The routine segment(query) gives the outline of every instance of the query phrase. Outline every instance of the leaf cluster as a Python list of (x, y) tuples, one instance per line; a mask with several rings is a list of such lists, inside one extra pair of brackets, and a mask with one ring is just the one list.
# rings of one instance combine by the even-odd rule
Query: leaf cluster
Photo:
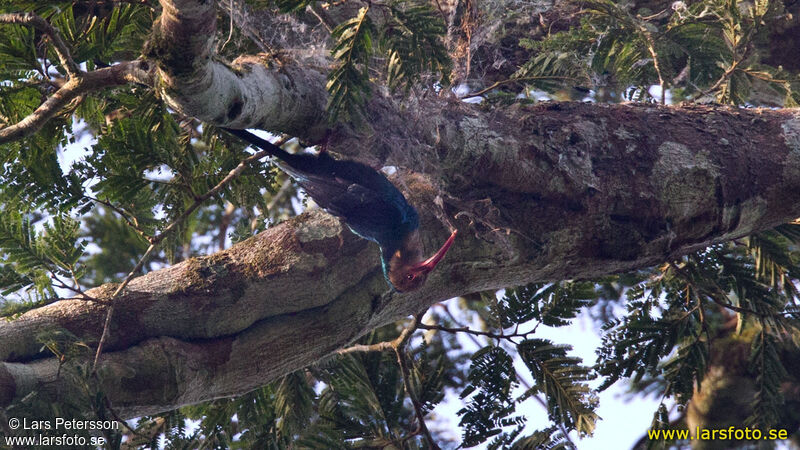
[[(582, 17), (580, 26), (569, 30), (551, 34), (540, 40), (521, 39), (520, 46), (531, 50), (532, 56), (511, 78), (527, 82), (530, 87), (553, 93), (566, 86), (585, 86), (595, 90), (595, 94), (607, 100), (664, 101), (668, 89), (674, 99), (704, 99), (726, 104), (765, 104), (779, 106), (794, 106), (797, 101), (798, 76), (765, 62), (770, 55), (760, 48), (768, 33), (767, 21), (779, 16), (783, 6), (779, 0), (761, 0), (745, 6), (735, 0), (714, 0), (699, 2), (678, 2), (657, 13), (644, 9), (634, 11), (631, 4), (604, 0), (580, 1)], [(662, 97), (653, 99), (650, 88), (654, 85), (661, 85)]]
[[(85, 244), (79, 241), (79, 223), (64, 215), (54, 216), (51, 221), (42, 221), (38, 232), (30, 216), (14, 211), (9, 211), (0, 216), (0, 253), (2, 260), (0, 267), (0, 290), (2, 294), (0, 314), (10, 316), (40, 305), (56, 296), (54, 287), (80, 289), (72, 282), (81, 276), (83, 269), (79, 261), (84, 252)], [(4, 298), (10, 294), (16, 294), (15, 298)]]
[[(442, 75), (441, 81), (449, 74), (451, 64), (443, 40), (446, 29), (441, 16), (427, 3), (414, 0), (399, 0), (386, 4), (369, 4), (361, 8), (354, 17), (339, 24), (331, 33), (335, 43), (331, 53), (335, 61), (335, 66), (328, 78), (327, 88), (330, 94), (328, 109), (332, 121), (342, 114), (351, 119), (360, 118), (362, 108), (370, 94), (374, 68), (379, 57), (385, 60), (384, 68), (380, 74), (391, 88), (403, 87), (407, 90), (425, 77), (438, 73)], [(371, 14), (381, 14), (381, 21), (374, 21)]]
[[(741, 242), (718, 245), (657, 268), (650, 277), (627, 289), (627, 315), (606, 323), (602, 347), (598, 351), (597, 372), (606, 379), (599, 389), (605, 389), (621, 378), (631, 378), (637, 389), (660, 393), (663, 398), (673, 398), (681, 405), (691, 400), (710, 368), (727, 364), (729, 371), (739, 370), (744, 376), (752, 377), (757, 388), (748, 423), (764, 428), (774, 427), (787, 417), (777, 412), (784, 408), (783, 390), (791, 378), (784, 366), (785, 357), (798, 351), (799, 324), (794, 314), (797, 295), (798, 225), (787, 224), (770, 231), (754, 235)], [(728, 348), (741, 341), (750, 344), (750, 360), (737, 364), (733, 359), (723, 356), (731, 352)]]

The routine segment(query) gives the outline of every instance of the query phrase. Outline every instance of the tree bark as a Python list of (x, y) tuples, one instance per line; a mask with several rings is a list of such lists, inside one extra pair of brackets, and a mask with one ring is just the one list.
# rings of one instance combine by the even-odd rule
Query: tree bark
[[(790, 111), (549, 104), (489, 113), (454, 102), (429, 124), (440, 136), (409, 151), (413, 172), (401, 170), (395, 180), (421, 212), (424, 246), (432, 252), (447, 236), (442, 221), (450, 221), (462, 230), (454, 247), (420, 292), (405, 294), (391, 293), (380, 270), (377, 247), (351, 234), (337, 219), (321, 212), (311, 212), (286, 222), (225, 251), (187, 261), (134, 279), (119, 299), (99, 372), (102, 388), (122, 417), (135, 417), (209, 399), (244, 393), (325, 356), (373, 328), (418, 312), (436, 302), (459, 295), (536, 281), (595, 277), (658, 263), (698, 249), (790, 221), (800, 214), (800, 118)], [(59, 361), (39, 352), (38, 334), (64, 328), (92, 345), (102, 332), (105, 304), (82, 300), (63, 300), (28, 313), (0, 326), (0, 405), (4, 406), (37, 388), (54, 396), (70, 394), (67, 377), (58, 378)], [(87, 293), (102, 300), (114, 286), (102, 286)], [(404, 159), (392, 152), (386, 160)]]
[[(404, 106), (379, 93), (368, 105), (369, 123), (357, 128), (341, 126), (329, 133), (328, 151), (375, 165), (398, 167), (394, 180), (420, 212), (423, 243), (429, 254), (443, 243), (450, 225), (462, 230), (453, 248), (422, 289), (405, 295), (391, 292), (381, 273), (377, 247), (351, 234), (339, 220), (321, 212), (310, 212), (283, 223), (225, 251), (187, 261), (134, 279), (116, 300), (109, 336), (98, 369), (100, 386), (122, 419), (152, 414), (184, 405), (246, 392), (318, 360), (374, 328), (421, 311), (433, 303), (464, 294), (538, 281), (589, 278), (649, 266), (714, 244), (770, 228), (800, 216), (800, 117), (795, 111), (561, 103), (496, 107), (490, 111), (449, 98), (412, 99)], [(165, 100), (176, 110), (224, 126), (259, 126), (315, 139), (322, 129), (324, 88), (321, 76), (307, 74), (301, 67), (256, 65), (244, 74), (211, 59), (208, 39), (181, 40), (189, 30), (214, 30), (206, 2), (163, 0), (165, 13), (160, 22), (163, 39), (156, 41), (147, 56), (157, 61)], [(67, 330), (90, 346), (98, 342), (112, 285), (89, 290), (88, 294), (100, 301), (62, 300), (0, 325), (0, 408), (36, 391), (56, 402), (80, 395), (58, 360), (40, 351), (39, 337), (55, 330)], [(181, 42), (180, 53), (168, 44)]]
[(327, 101), (324, 74), (310, 62), (302, 66), (293, 60), (269, 55), (244, 56), (229, 64), (213, 59), (216, 24), (215, 2), (191, 0), (161, 0), (163, 12), (155, 26), (144, 55), (157, 62), (159, 80), (156, 84), (165, 102), (184, 115), (197, 118), (211, 124), (233, 128), (260, 128), (287, 133), (311, 141), (317, 141), (324, 137), (326, 122), (325, 106)]

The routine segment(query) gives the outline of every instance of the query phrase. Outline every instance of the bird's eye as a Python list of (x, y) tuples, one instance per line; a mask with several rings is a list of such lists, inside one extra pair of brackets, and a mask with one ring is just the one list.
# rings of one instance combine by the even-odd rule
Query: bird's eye
[(415, 277), (416, 276), (412, 273), (410, 273), (406, 275), (406, 279), (409, 280), (409, 281), (414, 279)]

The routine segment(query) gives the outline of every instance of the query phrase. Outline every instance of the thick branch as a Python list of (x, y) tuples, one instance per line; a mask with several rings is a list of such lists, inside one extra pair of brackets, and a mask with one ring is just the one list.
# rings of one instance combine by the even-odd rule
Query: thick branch
[[(332, 140), (332, 150), (375, 150), (376, 160), (415, 169), (414, 174), (400, 170), (396, 181), (421, 212), (423, 241), (428, 252), (440, 245), (447, 233), (439, 218), (452, 221), (462, 230), (456, 243), (421, 291), (403, 295), (390, 292), (379, 267), (378, 249), (348, 232), (337, 219), (322, 213), (307, 214), (286, 222), (228, 250), (207, 257), (197, 258), (136, 278), (119, 297), (106, 348), (98, 370), (103, 389), (123, 418), (152, 413), (189, 403), (246, 392), (335, 351), (374, 327), (418, 312), (436, 302), (463, 294), (545, 280), (595, 277), (659, 263), (706, 246), (768, 228), (800, 217), (800, 118), (790, 111), (551, 104), (486, 113), (467, 105), (432, 100), (418, 108), (420, 116), (375, 114), (376, 133), (357, 142), (342, 134)], [(55, 381), (58, 363), (40, 352), (36, 336), (51, 328), (65, 328), (91, 345), (99, 339), (106, 305), (68, 299), (33, 311), (0, 327), (0, 397), (0, 407), (38, 387), (53, 395), (73, 392), (64, 379)], [(86, 293), (103, 300), (115, 288), (109, 285)], [(437, 195), (443, 199), (444, 214), (433, 200)]]
[(147, 55), (158, 62), (163, 97), (170, 106), (187, 116), (194, 117), (218, 126), (234, 128), (259, 128), (283, 132), (310, 140), (321, 139), (326, 125), (325, 107), (327, 100), (324, 74), (310, 67), (302, 67), (294, 62), (280, 60), (263, 55), (259, 57), (241, 57), (228, 66), (212, 58), (216, 15), (214, 2), (193, 0), (162, 0), (163, 13), (156, 25)]
[(554, 264), (552, 272), (542, 273), (543, 279), (562, 279), (599, 276), (597, 261), (608, 260), (610, 273), (655, 264), (709, 244), (748, 234), (763, 224), (768, 228), (800, 216), (800, 172), (795, 168), (800, 160), (800, 116), (791, 110), (753, 110), (701, 107), (613, 106), (576, 103), (552, 103), (529, 106), (519, 105), (485, 114), (466, 104), (430, 99), (412, 112), (395, 114), (386, 102), (374, 101), (371, 113), (373, 129), (367, 137), (338, 133), (329, 139), (329, 149), (355, 158), (368, 157), (374, 166), (390, 165), (408, 168), (435, 180), (431, 196), (440, 195), (451, 214), (471, 219), (480, 236), (501, 246), (514, 246), (513, 241), (527, 240), (530, 253), (516, 255), (522, 258), (540, 258), (536, 243), (545, 243), (544, 251), (557, 260), (572, 262), (570, 269)]

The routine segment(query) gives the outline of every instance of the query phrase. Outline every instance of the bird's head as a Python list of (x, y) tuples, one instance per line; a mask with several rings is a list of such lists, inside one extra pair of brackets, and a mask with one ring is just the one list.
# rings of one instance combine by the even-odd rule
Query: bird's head
[(418, 232), (414, 230), (403, 242), (400, 248), (393, 253), (388, 263), (387, 277), (395, 289), (400, 292), (408, 292), (420, 288), (425, 282), (428, 276), (445, 255), (454, 241), (458, 230), (454, 231), (440, 249), (432, 257), (422, 261), (422, 249)]

